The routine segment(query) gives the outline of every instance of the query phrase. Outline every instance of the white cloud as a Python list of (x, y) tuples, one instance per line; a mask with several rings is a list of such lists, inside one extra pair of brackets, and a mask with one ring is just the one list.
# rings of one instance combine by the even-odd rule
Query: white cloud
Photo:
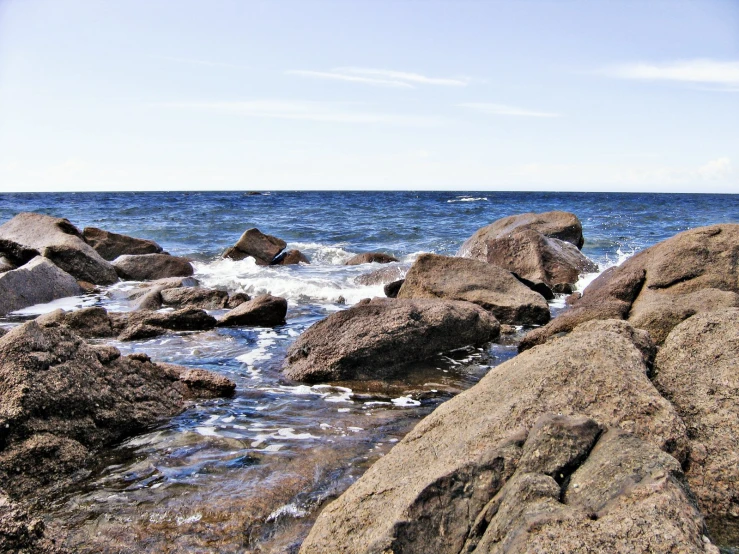
[(611, 77), (624, 79), (662, 81), (670, 81), (700, 84), (720, 85), (734, 88), (739, 86), (739, 61), (720, 61), (708, 59), (696, 59), (692, 60), (681, 60), (663, 63), (636, 63), (615, 65), (601, 69), (598, 73)]
[(496, 115), (509, 116), (528, 117), (551, 118), (561, 117), (560, 113), (536, 111), (508, 105), (491, 103), (464, 103), (457, 106), (470, 109), (489, 115)]
[(284, 72), (289, 75), (347, 81), (379, 86), (402, 88), (413, 88), (418, 85), (457, 86), (467, 86), (470, 80), (461, 78), (444, 78), (430, 77), (416, 73), (371, 68), (339, 67), (329, 71), (293, 70)]

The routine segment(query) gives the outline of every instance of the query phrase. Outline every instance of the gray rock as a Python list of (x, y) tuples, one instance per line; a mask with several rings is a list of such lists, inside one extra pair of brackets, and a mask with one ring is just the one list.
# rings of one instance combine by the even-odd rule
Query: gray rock
[(139, 340), (162, 335), (172, 331), (201, 331), (213, 329), (216, 325), (216, 319), (201, 309), (193, 308), (183, 308), (172, 312), (138, 311), (125, 314), (111, 314), (113, 328), (121, 331), (118, 335), (118, 340), (124, 341)]
[(258, 265), (269, 265), (287, 245), (285, 241), (273, 236), (265, 234), (255, 228), (251, 228), (244, 232), (234, 246), (230, 248), (224, 253), (224, 257), (236, 260), (241, 260), (249, 256), (253, 257)]
[(60, 298), (82, 294), (82, 289), (77, 283), (74, 277), (60, 269), (49, 260), (39, 256), (17, 269), (0, 274), (0, 316), (36, 304), (47, 303)]
[(358, 276), (353, 280), (357, 285), (369, 286), (381, 284), (387, 284), (404, 278), (410, 267), (407, 263), (400, 265), (394, 265), (386, 267), (367, 273)]
[(383, 287), (383, 291), (388, 298), (396, 298), (401, 288), (405, 281), (405, 279), (401, 279), (387, 284)]
[(10, 261), (9, 259), (4, 256), (0, 256), (0, 273), (3, 273), (11, 270), (16, 269), (17, 266)]
[(141, 255), (124, 255), (117, 258), (112, 262), (117, 273), (123, 280), (147, 281), (173, 277), (187, 277), (192, 275), (194, 271), (188, 259), (164, 254), (145, 254)]
[(105, 260), (112, 261), (122, 255), (134, 255), (160, 253), (163, 251), (162, 247), (152, 240), (142, 239), (131, 237), (126, 235), (109, 232), (95, 227), (88, 227), (84, 229), (82, 234), (86, 242), (96, 250)]
[(398, 262), (398, 259), (390, 255), (379, 252), (374, 252), (370, 253), (364, 253), (355, 255), (346, 261), (344, 265), (356, 265), (372, 263), (379, 263), (381, 264), (394, 262)]
[(287, 301), (283, 298), (265, 294), (256, 297), (240, 304), (236, 307), (222, 316), (218, 322), (218, 326), (260, 326), (269, 327), (284, 324), (287, 310)]
[(187, 287), (183, 288), (171, 288), (160, 291), (161, 300), (163, 304), (168, 306), (183, 307), (189, 307), (213, 310), (226, 308), (229, 300), (229, 296), (227, 292), (218, 290), (196, 287)]

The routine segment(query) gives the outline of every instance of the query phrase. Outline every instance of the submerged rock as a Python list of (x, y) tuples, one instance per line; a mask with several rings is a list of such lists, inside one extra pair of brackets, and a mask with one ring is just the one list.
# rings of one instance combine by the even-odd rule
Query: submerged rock
[(369, 253), (364, 253), (355, 255), (345, 262), (344, 265), (356, 265), (372, 263), (378, 263), (382, 264), (394, 262), (398, 262), (398, 259), (390, 255), (380, 252), (373, 252)]
[(38, 255), (31, 261), (17, 269), (11, 270), (0, 274), (0, 315), (4, 315), (13, 311), (28, 307), (36, 304), (47, 303), (57, 299), (82, 294), (83, 290), (78, 284), (75, 278), (58, 267), (49, 260)]
[(507, 324), (543, 324), (549, 321), (550, 313), (546, 300), (539, 294), (529, 289), (508, 271), (496, 266), (475, 260), (456, 257), (449, 257), (432, 254), (423, 254), (416, 261), (408, 272), (404, 282), (397, 295), (398, 299), (427, 298), (439, 298), (472, 302), (493, 313), (500, 322)]
[(242, 303), (221, 317), (218, 322), (218, 326), (260, 326), (269, 327), (284, 324), (287, 310), (287, 301), (283, 298), (265, 294), (256, 297), (248, 301)]
[(285, 248), (287, 244), (283, 240), (273, 236), (265, 234), (255, 228), (251, 228), (244, 232), (234, 246), (226, 250), (223, 257), (238, 260), (242, 260), (249, 256), (253, 257), (258, 265), (269, 265)]
[(152, 240), (141, 239), (106, 231), (95, 227), (85, 227), (82, 234), (86, 242), (96, 250), (105, 260), (112, 261), (122, 255), (136, 255), (158, 253), (163, 251), (162, 247)]
[(363, 302), (344, 311), (333, 313), (304, 332), (289, 349), (283, 367), (283, 372), (291, 379), (311, 382), (349, 380), (364, 380), (382, 378), (398, 372), (406, 364), (427, 359), (439, 353), (472, 344), (482, 344), (495, 339), (499, 333), (499, 323), (492, 314), (471, 303), (446, 300), (419, 300), (377, 298)]
[(306, 264), (310, 264), (309, 259), (300, 251), (295, 249), (291, 249), (280, 254), (275, 258), (272, 261), (270, 265), (296, 265), (301, 263)]
[(124, 314), (112, 314), (113, 328), (120, 331), (117, 339), (123, 341), (138, 340), (162, 335), (172, 331), (201, 331), (213, 329), (216, 325), (216, 319), (201, 309), (193, 308), (183, 308), (170, 312), (160, 312), (143, 310)]
[(86, 243), (79, 230), (68, 220), (40, 214), (23, 212), (0, 226), (0, 252), (17, 265), (25, 264), (36, 256), (43, 256), (78, 280), (105, 285), (115, 283), (118, 279), (114, 268)]
[(141, 255), (124, 255), (117, 258), (113, 261), (113, 265), (118, 275), (123, 279), (137, 281), (147, 281), (173, 277), (187, 277), (193, 275), (194, 271), (188, 259), (167, 254), (143, 254)]

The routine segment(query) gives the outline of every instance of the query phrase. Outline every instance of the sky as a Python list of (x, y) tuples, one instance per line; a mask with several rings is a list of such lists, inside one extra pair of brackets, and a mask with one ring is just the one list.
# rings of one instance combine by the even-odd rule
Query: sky
[(555, 0), (366, 0), (0, 0), (0, 191), (380, 189), (714, 192), (739, 194), (739, 0)]

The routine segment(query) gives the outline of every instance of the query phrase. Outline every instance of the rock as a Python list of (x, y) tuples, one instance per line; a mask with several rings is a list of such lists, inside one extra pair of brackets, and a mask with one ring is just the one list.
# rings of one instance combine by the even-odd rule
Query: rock
[(158, 362), (156, 365), (175, 377), (187, 387), (188, 393), (187, 397), (194, 398), (210, 398), (229, 397), (233, 395), (236, 386), (234, 382), (220, 375), (206, 370), (190, 368), (173, 364)]
[(31, 516), (26, 510), (13, 501), (0, 490), (0, 552), (23, 554), (65, 554), (69, 551), (55, 542), (57, 538), (61, 544), (61, 537), (49, 536), (46, 526), (42, 520)]
[(240, 260), (249, 256), (253, 257), (258, 265), (269, 265), (286, 246), (286, 242), (276, 237), (264, 234), (254, 227), (244, 232), (235, 245), (224, 253), (224, 257), (236, 260)]
[(161, 253), (163, 250), (155, 241), (136, 238), (125, 235), (110, 232), (94, 227), (88, 227), (83, 230), (82, 235), (87, 243), (94, 248), (103, 259), (111, 261), (122, 255), (136, 255), (157, 253)]
[(385, 295), (389, 298), (396, 298), (401, 288), (405, 281), (405, 279), (402, 279), (386, 284), (383, 288)]
[[(551, 288), (546, 284), (540, 281), (531, 281), (516, 274), (517, 273), (512, 272), (512, 275), (522, 283), (533, 291), (539, 293), (545, 300), (549, 301), (555, 298), (554, 292), (554, 287)], [(559, 289), (563, 288), (559, 285), (557, 285), (558, 290)]]
[(247, 302), (252, 299), (248, 294), (241, 292), (229, 296), (226, 307), (230, 309), (236, 308), (245, 302)]
[(213, 329), (216, 325), (216, 319), (201, 309), (193, 308), (184, 308), (170, 312), (138, 311), (125, 314), (111, 314), (114, 329), (121, 329), (118, 339), (122, 341), (139, 340), (162, 335), (172, 331), (201, 331)]
[(37, 256), (29, 262), (17, 269), (11, 270), (0, 274), (0, 315), (4, 315), (13, 311), (37, 304), (46, 303), (56, 299), (82, 294), (83, 291), (73, 276), (67, 273), (55, 265), (49, 260), (41, 256)]
[(686, 471), (688, 481), (709, 524), (715, 538), (721, 538), (724, 544), (739, 544), (739, 503), (736, 486), (739, 481), (739, 453), (736, 447), (739, 442), (739, 405), (736, 400), (739, 396), (739, 309), (731, 308), (692, 316), (675, 327), (667, 337), (655, 360), (655, 385), (672, 404), (686, 423), (690, 439), (690, 451)]
[(37, 323), (43, 326), (64, 325), (76, 334), (84, 338), (108, 338), (113, 337), (117, 334), (107, 311), (101, 307), (89, 307), (74, 311), (66, 312), (60, 309), (40, 316), (36, 318)]
[(151, 290), (142, 296), (140, 296), (133, 302), (132, 309), (134, 311), (143, 311), (141, 310), (155, 311), (161, 308), (163, 303), (161, 291), (157, 288)]
[(213, 310), (226, 308), (229, 300), (228, 292), (223, 291), (197, 287), (188, 287), (184, 288), (173, 288), (162, 290), (160, 294), (163, 304), (168, 306), (185, 307), (190, 307)]
[(47, 258), (60, 268), (80, 280), (103, 285), (115, 283), (118, 278), (112, 266), (87, 244), (78, 229), (68, 220), (35, 213), (20, 213), (0, 227), (0, 251), (15, 264), (22, 265), (39, 255)]
[(145, 254), (141, 255), (124, 255), (117, 258), (112, 262), (117, 273), (123, 280), (147, 281), (173, 277), (187, 277), (192, 275), (194, 271), (188, 259), (164, 254)]
[(344, 265), (356, 265), (372, 263), (378, 263), (382, 264), (394, 262), (398, 262), (400, 260), (390, 255), (379, 252), (374, 252), (370, 253), (364, 253), (355, 255), (346, 261)]
[(584, 256), (577, 248), (568, 242), (548, 237), (532, 229), (521, 229), (500, 237), (492, 238), (485, 242), (488, 263), (502, 267), (529, 281), (545, 283), (548, 287), (562, 286), (576, 282), (581, 274), (598, 271), (598, 266)]
[(296, 265), (301, 263), (306, 264), (310, 264), (309, 259), (302, 253), (298, 250), (292, 249), (279, 254), (276, 258), (275, 257), (269, 265)]
[(406, 275), (405, 281), (397, 295), (398, 299), (425, 298), (439, 298), (472, 302), (492, 312), (499, 321), (506, 324), (543, 324), (549, 321), (550, 315), (548, 306), (544, 298), (524, 285), (509, 272), (496, 266), (475, 260), (463, 258), (441, 256), (433, 254), (423, 254), (416, 261)]
[[(612, 544), (611, 548), (577, 549), (578, 541), (588, 542), (590, 526), (595, 524), (582, 509), (561, 523), (576, 522), (577, 535), (556, 534), (574, 548), (563, 547), (562, 552), (622, 551), (621, 545), (628, 545), (630, 529), (642, 540), (692, 545), (701, 544), (700, 513), (684, 501), (686, 495), (673, 487), (680, 461), (685, 460), (688, 444), (684, 422), (669, 402), (663, 398), (648, 379), (642, 353), (628, 337), (619, 321), (610, 330), (606, 322), (597, 330), (580, 329), (522, 353), (492, 370), (477, 385), (440, 405), (387, 454), (381, 458), (340, 497), (324, 508), (302, 546), (301, 553), (334, 552), (460, 552), (471, 534), (484, 537), (485, 525), (475, 526), (478, 517), (487, 517), (484, 509), (514, 474), (524, 451), (530, 452), (525, 469), (553, 472), (557, 479), (544, 474), (521, 473), (537, 476), (530, 485), (520, 484), (528, 499), (543, 498), (546, 503), (559, 502), (562, 484), (567, 487), (567, 474), (557, 475), (558, 468), (572, 470), (587, 447), (586, 436), (593, 436), (594, 425), (576, 419), (582, 431), (550, 432), (569, 454), (537, 461), (536, 450), (544, 457), (559, 451), (559, 447), (525, 448), (526, 439), (541, 416), (555, 414), (593, 419), (599, 427), (628, 432), (677, 458), (662, 475), (656, 473), (632, 489), (622, 489), (625, 500), (612, 503), (615, 521), (596, 534), (595, 544)], [(522, 529), (546, 541), (546, 534), (537, 532), (536, 517)], [(511, 509), (526, 508), (527, 501), (513, 495)], [(510, 516), (513, 531), (521, 520)], [(552, 546), (533, 552), (561, 551)], [(557, 524), (558, 520), (542, 519), (542, 524)], [(657, 532), (663, 533), (662, 538), (647, 539)], [(594, 493), (594, 498), (605, 498), (605, 493)], [(579, 465), (584, 468), (591, 458)]]
[(283, 298), (279, 297), (275, 297), (269, 294), (264, 294), (241, 304), (232, 310), (226, 313), (218, 322), (218, 326), (260, 326), (269, 327), (279, 325), (284, 323), (287, 309), (287, 301)]
[(355, 284), (366, 286), (369, 286), (381, 284), (387, 284), (404, 278), (410, 266), (405, 264), (400, 265), (394, 265), (389, 267), (385, 267), (368, 273), (357, 276), (354, 280)]
[(656, 343), (661, 344), (674, 326), (693, 314), (729, 307), (739, 306), (739, 267), (734, 260), (739, 259), (739, 224), (723, 224), (686, 231), (653, 246), (631, 257), (620, 266), (606, 270), (586, 288), (581, 297), (573, 300), (569, 308), (546, 326), (529, 332), (518, 346), (521, 351), (544, 342), (551, 336), (568, 332), (584, 321), (613, 318), (626, 319), (634, 325), (650, 332)]
[(579, 249), (584, 243), (582, 232), (582, 226), (578, 218), (572, 213), (560, 211), (553, 211), (539, 214), (527, 213), (510, 216), (500, 219), (487, 226), (480, 229), (462, 245), (456, 256), (468, 257), (482, 261), (487, 261), (487, 254), (486, 241), (504, 237), (516, 231), (531, 229), (547, 237), (553, 238), (573, 244)]
[(282, 370), (291, 379), (308, 382), (350, 380), (367, 380), (383, 378), (399, 372), (407, 363), (429, 359), (438, 353), (473, 344), (483, 344), (496, 338), (499, 333), (499, 323), (490, 313), (471, 303), (446, 300), (418, 300), (376, 298), (370, 301), (362, 302), (346, 310), (333, 313), (304, 332), (289, 349)]
[(12, 263), (9, 259), (4, 256), (0, 256), (0, 273), (3, 273), (11, 270), (16, 269), (16, 265)]

